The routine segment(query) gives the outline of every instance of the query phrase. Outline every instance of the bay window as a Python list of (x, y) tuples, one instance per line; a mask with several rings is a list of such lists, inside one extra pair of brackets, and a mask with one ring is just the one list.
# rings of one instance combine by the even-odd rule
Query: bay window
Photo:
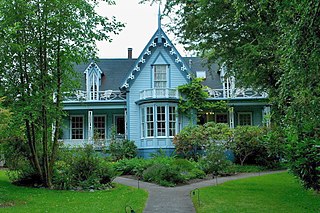
[(142, 138), (149, 137), (174, 137), (177, 131), (177, 123), (176, 108), (175, 106), (171, 106), (151, 105), (153, 106), (149, 106), (141, 108), (141, 136)]

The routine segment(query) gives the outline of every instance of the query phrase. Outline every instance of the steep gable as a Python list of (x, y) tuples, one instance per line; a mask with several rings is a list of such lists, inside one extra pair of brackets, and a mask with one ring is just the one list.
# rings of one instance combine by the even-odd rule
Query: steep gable
[[(163, 47), (165, 50), (175, 62), (175, 65), (181, 72), (186, 79), (190, 79), (191, 77), (191, 72), (189, 68), (185, 63), (183, 59), (163, 30), (160, 27), (155, 33), (150, 40), (140, 55), (132, 69), (130, 71), (123, 83), (120, 89), (125, 90), (126, 90), (132, 85), (135, 80), (139, 75), (140, 71), (142, 70), (146, 63), (151, 57), (151, 55), (155, 52), (158, 47)], [(163, 56), (159, 55), (156, 60), (155, 63), (165, 62), (165, 60)]]

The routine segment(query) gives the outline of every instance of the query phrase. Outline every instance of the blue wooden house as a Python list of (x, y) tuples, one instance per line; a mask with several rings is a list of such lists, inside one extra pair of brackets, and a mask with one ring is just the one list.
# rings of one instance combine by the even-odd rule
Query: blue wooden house
[(180, 95), (176, 87), (188, 83), (194, 77), (201, 77), (205, 79), (203, 83), (208, 87), (207, 91), (210, 96), (209, 101), (215, 101), (226, 100), (230, 108), (225, 112), (202, 112), (199, 116), (201, 123), (212, 121), (220, 123), (228, 123), (232, 128), (238, 125), (262, 125), (264, 115), (270, 111), (266, 94), (256, 92), (250, 89), (235, 88), (234, 78), (224, 78), (224, 69), (218, 69), (218, 65), (213, 65), (209, 71), (203, 60), (197, 57), (182, 57), (162, 29), (160, 21), (158, 28), (137, 59), (132, 58), (132, 49), (128, 48), (128, 58), (120, 59), (104, 59), (86, 64), (76, 65), (75, 70), (81, 77), (81, 87), (63, 101), (64, 109), (68, 115), (64, 121), (62, 139), (65, 144), (73, 146), (81, 145), (85, 143), (100, 143), (96, 146), (108, 145), (113, 126), (118, 138), (124, 138), (134, 141), (138, 148), (140, 156), (147, 156), (158, 149), (173, 150), (174, 146), (172, 142), (173, 137), (185, 126), (196, 121), (191, 121), (186, 117), (177, 114), (177, 107)]

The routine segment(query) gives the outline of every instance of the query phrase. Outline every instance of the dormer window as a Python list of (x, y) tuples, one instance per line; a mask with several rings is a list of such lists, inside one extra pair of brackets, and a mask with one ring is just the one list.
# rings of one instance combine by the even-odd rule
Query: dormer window
[(155, 65), (153, 66), (154, 78), (154, 88), (167, 88), (167, 65)]
[(198, 78), (202, 78), (206, 79), (206, 71), (196, 71), (196, 77)]
[(85, 71), (86, 79), (86, 88), (88, 96), (88, 100), (98, 100), (99, 98), (99, 90), (101, 83), (101, 78), (102, 72), (98, 66), (94, 63), (91, 63)]

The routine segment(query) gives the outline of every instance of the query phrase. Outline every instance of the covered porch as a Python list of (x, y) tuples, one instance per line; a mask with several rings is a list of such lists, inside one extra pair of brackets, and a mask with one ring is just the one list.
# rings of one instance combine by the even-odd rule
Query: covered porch
[(63, 120), (63, 124), (60, 138), (64, 145), (71, 147), (82, 146), (86, 144), (92, 144), (96, 149), (100, 149), (109, 145), (112, 134), (118, 138), (127, 138), (126, 117), (127, 112), (124, 104), (119, 104), (121, 105), (105, 106), (103, 107), (98, 105), (92, 106), (87, 106), (83, 105), (79, 106), (65, 106), (66, 114)]

